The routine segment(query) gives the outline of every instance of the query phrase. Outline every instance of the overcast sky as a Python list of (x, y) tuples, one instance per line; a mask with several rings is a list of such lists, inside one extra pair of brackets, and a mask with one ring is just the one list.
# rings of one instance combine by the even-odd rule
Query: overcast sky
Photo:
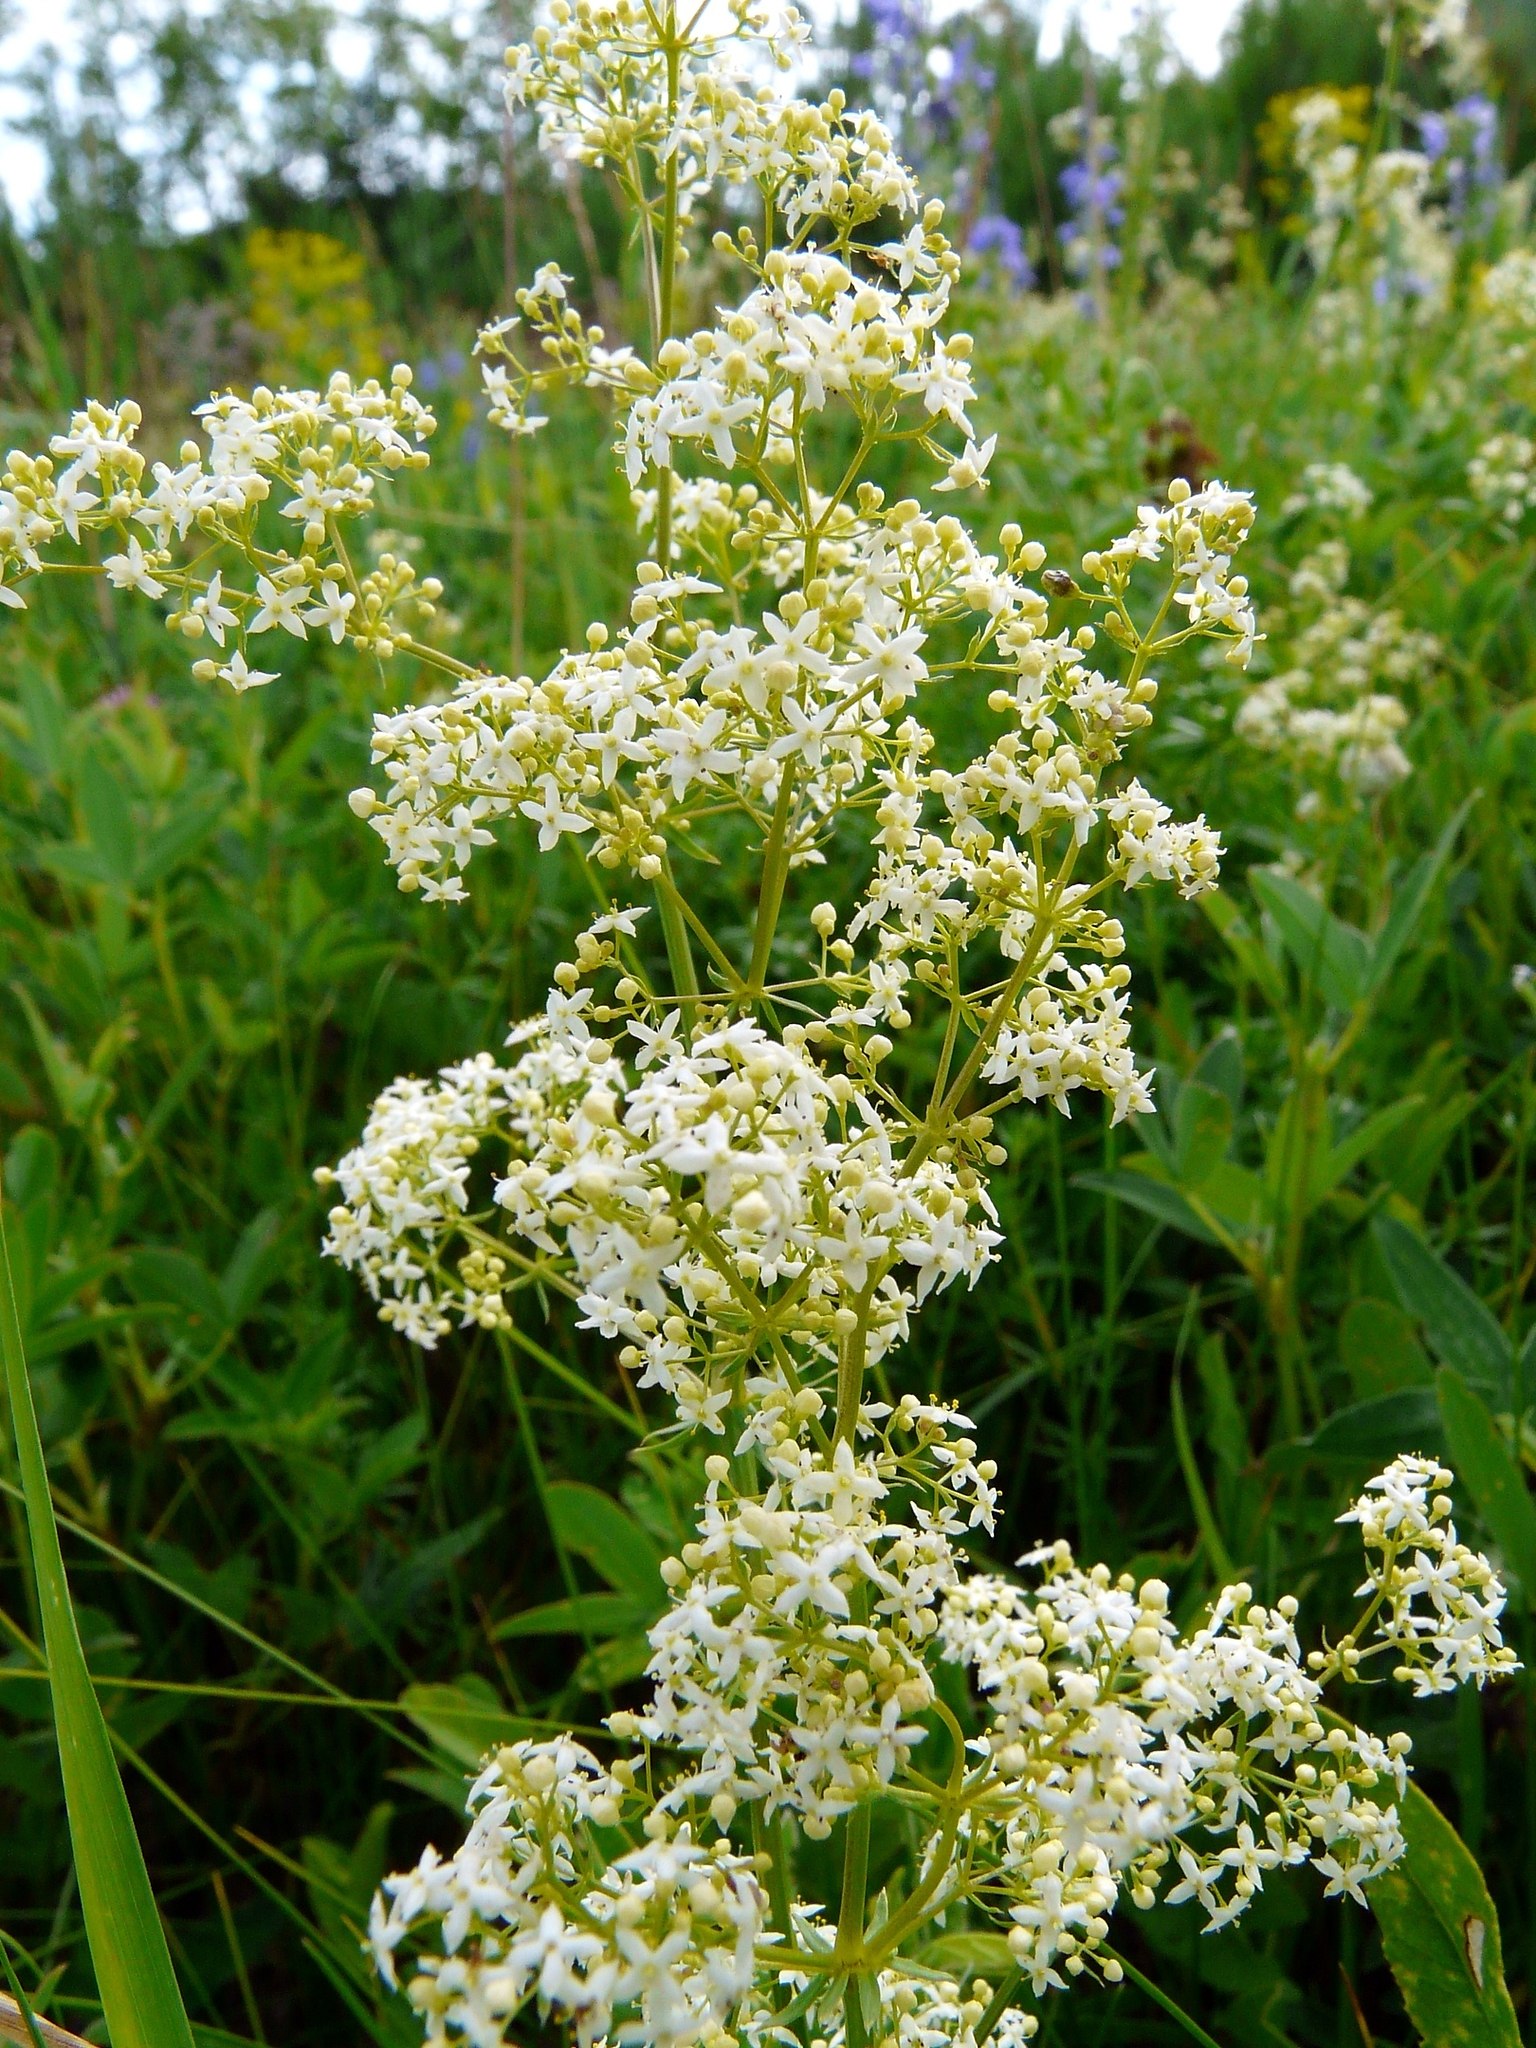
[[(17, 25), (8, 37), (0, 37), (0, 184), (16, 217), (24, 222), (32, 216), (43, 169), (36, 149), (7, 130), (5, 122), (20, 111), (20, 96), (6, 87), (6, 80), (43, 41), (69, 39), (62, 0), (0, 0), (0, 19), (9, 16)], [(1164, 0), (1165, 18), (1175, 45), (1189, 66), (1207, 75), (1217, 68), (1222, 36), (1241, 0)], [(1057, 51), (1074, 16), (1082, 19), (1093, 46), (1107, 53), (1115, 49), (1138, 15), (1140, 0), (1044, 0), (1042, 50), (1047, 57)], [(809, 0), (813, 17), (819, 9)]]

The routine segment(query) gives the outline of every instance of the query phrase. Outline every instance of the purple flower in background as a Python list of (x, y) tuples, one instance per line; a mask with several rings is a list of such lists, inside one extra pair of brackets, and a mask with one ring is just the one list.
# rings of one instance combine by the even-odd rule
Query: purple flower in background
[[(1068, 165), (1060, 175), (1060, 185), (1074, 216), (1087, 216), (1096, 205), (1099, 218), (1105, 228), (1115, 228), (1124, 222), (1124, 208), (1118, 204), (1123, 187), (1123, 177), (1117, 170), (1094, 167), (1084, 161)], [(1113, 156), (1113, 150), (1105, 149), (1099, 153), (1100, 165)]]
[(1432, 288), (1430, 282), (1418, 273), (1404, 270), (1392, 270), (1376, 276), (1371, 285), (1372, 302), (1379, 307), (1385, 307), (1397, 299), (1409, 300), (1424, 298)]
[(1086, 121), (1075, 109), (1070, 117), (1059, 117), (1058, 139), (1073, 141), (1083, 153), (1061, 171), (1059, 182), (1069, 211), (1058, 232), (1071, 269), (1080, 276), (1109, 273), (1120, 265), (1121, 253), (1112, 236), (1123, 223), (1126, 215), (1121, 201), (1124, 174), (1114, 167), (1117, 151), (1101, 131), (1090, 132)]
[(968, 254), (981, 258), (990, 258), (992, 266), (1018, 291), (1028, 290), (1035, 282), (1035, 273), (1026, 251), (1022, 228), (1011, 217), (999, 212), (987, 212), (980, 215), (972, 225), (966, 246)]
[(424, 392), (430, 395), (461, 380), (467, 367), (467, 359), (461, 350), (449, 348), (439, 356), (429, 356), (419, 361), (416, 370), (416, 381)]
[(1446, 110), (1424, 112), (1416, 118), (1424, 154), (1437, 169), (1444, 184), (1449, 214), (1459, 238), (1486, 227), (1503, 174), (1499, 156), (1498, 111), (1485, 95), (1471, 93)]
[(892, 128), (906, 160), (933, 175), (937, 159), (983, 159), (990, 151), (985, 102), (995, 86), (995, 74), (978, 59), (976, 39), (968, 33), (936, 31), (930, 17), (930, 0), (861, 0), (856, 39), (865, 46), (848, 53), (848, 72), (867, 85), (871, 99)]

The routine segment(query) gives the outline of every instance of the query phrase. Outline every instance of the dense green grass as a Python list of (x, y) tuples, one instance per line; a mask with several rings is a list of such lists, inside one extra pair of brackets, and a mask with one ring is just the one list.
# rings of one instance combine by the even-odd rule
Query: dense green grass
[[(512, 1344), (476, 1334), (426, 1356), (392, 1339), (316, 1248), (325, 1206), (308, 1175), (347, 1146), (385, 1082), (498, 1042), (506, 1022), (539, 1002), (586, 880), (514, 832), (465, 907), (425, 911), (399, 895), (343, 796), (362, 777), (368, 715), (418, 686), (408, 666), (368, 678), (349, 653), (297, 649), (283, 684), (237, 702), (201, 689), (146, 609), (60, 578), (0, 641), (0, 905), (7, 965), (0, 1062), (12, 1243), (34, 1385), (76, 1599), (194, 2023), (285, 2044), (414, 2038), (411, 2015), (370, 1986), (355, 1932), (379, 1872), (456, 1831), (464, 1767), (517, 1721), (591, 1722), (634, 1678), (633, 1631), (612, 1646), (507, 1632), (518, 1612), (678, 1535), (691, 1468), (631, 1452), (641, 1431), (606, 1346), (528, 1310)], [(1017, 520), (1062, 562), (1119, 529), (1158, 466), (1153, 425), (1176, 413), (1263, 509), (1252, 572), (1263, 608), (1316, 529), (1277, 512), (1308, 460), (1349, 460), (1377, 495), (1351, 539), (1355, 589), (1440, 637), (1445, 664), (1413, 689), (1412, 778), (1379, 803), (1299, 825), (1290, 778), (1229, 733), (1241, 680), (1197, 666), (1167, 676), (1146, 776), (1180, 810), (1203, 808), (1233, 849), (1216, 913), (1132, 898), (1140, 1046), (1158, 1061), (1164, 1118), (1148, 1136), (1042, 1113), (1016, 1121), (1000, 1191), (1007, 1252), (974, 1295), (936, 1300), (899, 1372), (965, 1402), (1004, 1469), (1007, 1555), (1063, 1530), (1084, 1556), (1159, 1569), (1188, 1611), (1229, 1571), (1339, 1614), (1356, 1568), (1331, 1516), (1383, 1456), (1441, 1432), (1431, 1375), (1460, 1345), (1524, 1343), (1533, 1262), (1525, 1167), (1536, 1121), (1536, 1033), (1509, 971), (1536, 951), (1529, 540), (1494, 528), (1465, 498), (1466, 433), (1417, 424), (1454, 332), (1432, 338), (1376, 390), (1317, 363), (1293, 301), (1258, 288), (1174, 303), (1114, 335), (1010, 306), (974, 308), (998, 453), (988, 517)], [(1368, 1919), (1278, 1888), (1236, 1932), (1202, 1943), (1187, 1912), (1126, 1926), (1126, 1951), (1224, 2042), (1344, 2043), (1411, 2039)], [(14, 1485), (0, 1583), (0, 1920), (53, 2014), (83, 2026), (93, 2008)], [(1536, 1763), (1522, 1686), (1407, 1712), (1424, 1778), (1486, 1861), (1523, 2015), (1536, 1966)], [(622, 603), (630, 567), (600, 412), (577, 400), (527, 458), (525, 653), (533, 667)], [(402, 487), (383, 516), (448, 588), (463, 657), (504, 663), (511, 565), (506, 448), (481, 445), (449, 402), (432, 472)], [(1179, 2026), (1133, 1986), (1049, 2003), (1046, 2042), (1176, 2041)], [(1285, 859), (1376, 947), (1340, 997), (1326, 933), (1312, 954), (1256, 871)], [(1220, 1160), (1242, 1170), (1250, 1226), (1234, 1246), (1198, 1225)], [(727, 872), (688, 878), (715, 930), (745, 918)], [(574, 1481), (623, 1503), (604, 1519)], [(1446, 1269), (1486, 1305), (1479, 1323)]]

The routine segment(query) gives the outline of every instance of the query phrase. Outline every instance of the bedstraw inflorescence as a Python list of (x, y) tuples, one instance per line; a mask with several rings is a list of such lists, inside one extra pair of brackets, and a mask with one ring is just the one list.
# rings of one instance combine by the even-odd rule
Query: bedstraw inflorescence
[[(1245, 492), (1181, 482), (1069, 575), (1012, 524), (985, 547), (951, 506), (985, 487), (996, 442), (975, 427), (970, 338), (945, 326), (959, 260), (875, 117), (783, 88), (799, 17), (745, 0), (708, 19), (626, 0), (556, 4), (509, 72), (553, 154), (610, 172), (634, 211), (649, 291), (649, 343), (610, 347), (548, 266), (480, 341), (492, 419), (522, 436), (566, 385), (606, 391), (644, 547), (624, 625), (597, 624), (541, 678), (474, 672), (430, 643), (437, 584), (390, 555), (359, 578), (343, 537), (385, 475), (421, 463), (432, 424), (409, 380), (215, 398), (177, 468), (143, 466), (132, 406), (87, 408), (44, 457), (10, 456), (0, 488), (0, 595), (8, 600), (91, 535), (112, 541), (105, 573), (154, 601), (203, 653), (196, 673), (249, 688), (273, 633), (416, 657), (444, 691), (374, 720), (374, 780), (352, 796), (405, 889), (450, 904), (507, 826), (580, 855), (604, 903), (506, 1046), (384, 1090), (355, 1149), (318, 1176), (332, 1201), (326, 1251), (359, 1274), (386, 1322), (427, 1348), (465, 1327), (508, 1332), (520, 1296), (563, 1297), (658, 1407), (658, 1435), (705, 1448), (695, 1533), (669, 1562), (642, 1698), (609, 1717), (603, 1756), (568, 1736), (498, 1750), (473, 1784), (464, 1843), (385, 1881), (369, 1931), (377, 1966), (419, 2009), (430, 2041), (499, 2048), (529, 2007), (569, 2024), (582, 2043), (780, 2041), (802, 2024), (832, 2048), (1022, 2045), (1037, 1995), (1121, 1967), (1105, 1944), (1117, 1905), (1196, 1897), (1219, 1928), (1292, 1864), (1352, 1896), (1400, 1854), (1406, 1738), (1376, 1739), (1324, 1707), (1378, 1653), (1422, 1691), (1507, 1670), (1494, 1569), (1456, 1541), (1437, 1468), (1401, 1459), (1355, 1507), (1371, 1562), (1361, 1625), (1309, 1658), (1290, 1597), (1267, 1607), (1237, 1583), (1185, 1626), (1165, 1585), (1078, 1566), (1063, 1542), (1030, 1552), (1020, 1582), (968, 1568), (997, 1525), (996, 1470), (961, 1413), (900, 1388), (902, 1341), (929, 1296), (977, 1280), (1002, 1243), (989, 1185), (1012, 1110), (1102, 1099), (1115, 1121), (1153, 1109), (1132, 1045), (1122, 894), (1163, 883), (1192, 898), (1217, 885), (1221, 843), (1203, 818), (1177, 821), (1123, 758), (1153, 718), (1159, 663), (1196, 639), (1245, 667), (1258, 629), (1237, 557), (1255, 516)], [(991, 1931), (997, 1968), (957, 1982), (930, 1953), (938, 1922)], [(872, 1807), (900, 1811), (914, 1851), (876, 1895), (869, 1882)], [(801, 1895), (795, 1844), (838, 1836), (838, 1899)], [(743, 923), (700, 914), (701, 855), (742, 883)], [(936, 1679), (946, 1661), (970, 1674), (982, 1731), (968, 1739)], [(897, 463), (929, 465), (940, 510), (881, 486)], [(707, 272), (720, 303), (681, 333), (690, 277)], [(1363, 621), (1362, 688), (1388, 659)], [(968, 759), (938, 742), (956, 727), (982, 736)], [(1285, 682), (1274, 715), (1294, 725), (1301, 688)]]

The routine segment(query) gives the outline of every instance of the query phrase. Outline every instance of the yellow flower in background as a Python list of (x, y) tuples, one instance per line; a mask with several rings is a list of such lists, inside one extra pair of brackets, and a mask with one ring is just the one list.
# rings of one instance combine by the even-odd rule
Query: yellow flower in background
[(1285, 209), (1290, 217), (1282, 223), (1288, 232), (1297, 233), (1306, 225), (1299, 208), (1304, 178), (1297, 152), (1296, 109), (1304, 102), (1332, 101), (1335, 112), (1326, 123), (1329, 144), (1363, 146), (1370, 137), (1373, 91), (1368, 85), (1341, 87), (1327, 85), (1282, 93), (1271, 97), (1257, 135), (1258, 153), (1266, 173), (1261, 186), (1266, 198), (1274, 205)]
[(246, 238), (244, 253), (250, 279), (250, 321), (257, 342), (260, 374), (270, 382), (322, 383), (340, 364), (356, 365), (364, 375), (379, 372), (386, 358), (376, 312), (365, 286), (366, 258), (329, 235), (307, 230), (254, 228)]

